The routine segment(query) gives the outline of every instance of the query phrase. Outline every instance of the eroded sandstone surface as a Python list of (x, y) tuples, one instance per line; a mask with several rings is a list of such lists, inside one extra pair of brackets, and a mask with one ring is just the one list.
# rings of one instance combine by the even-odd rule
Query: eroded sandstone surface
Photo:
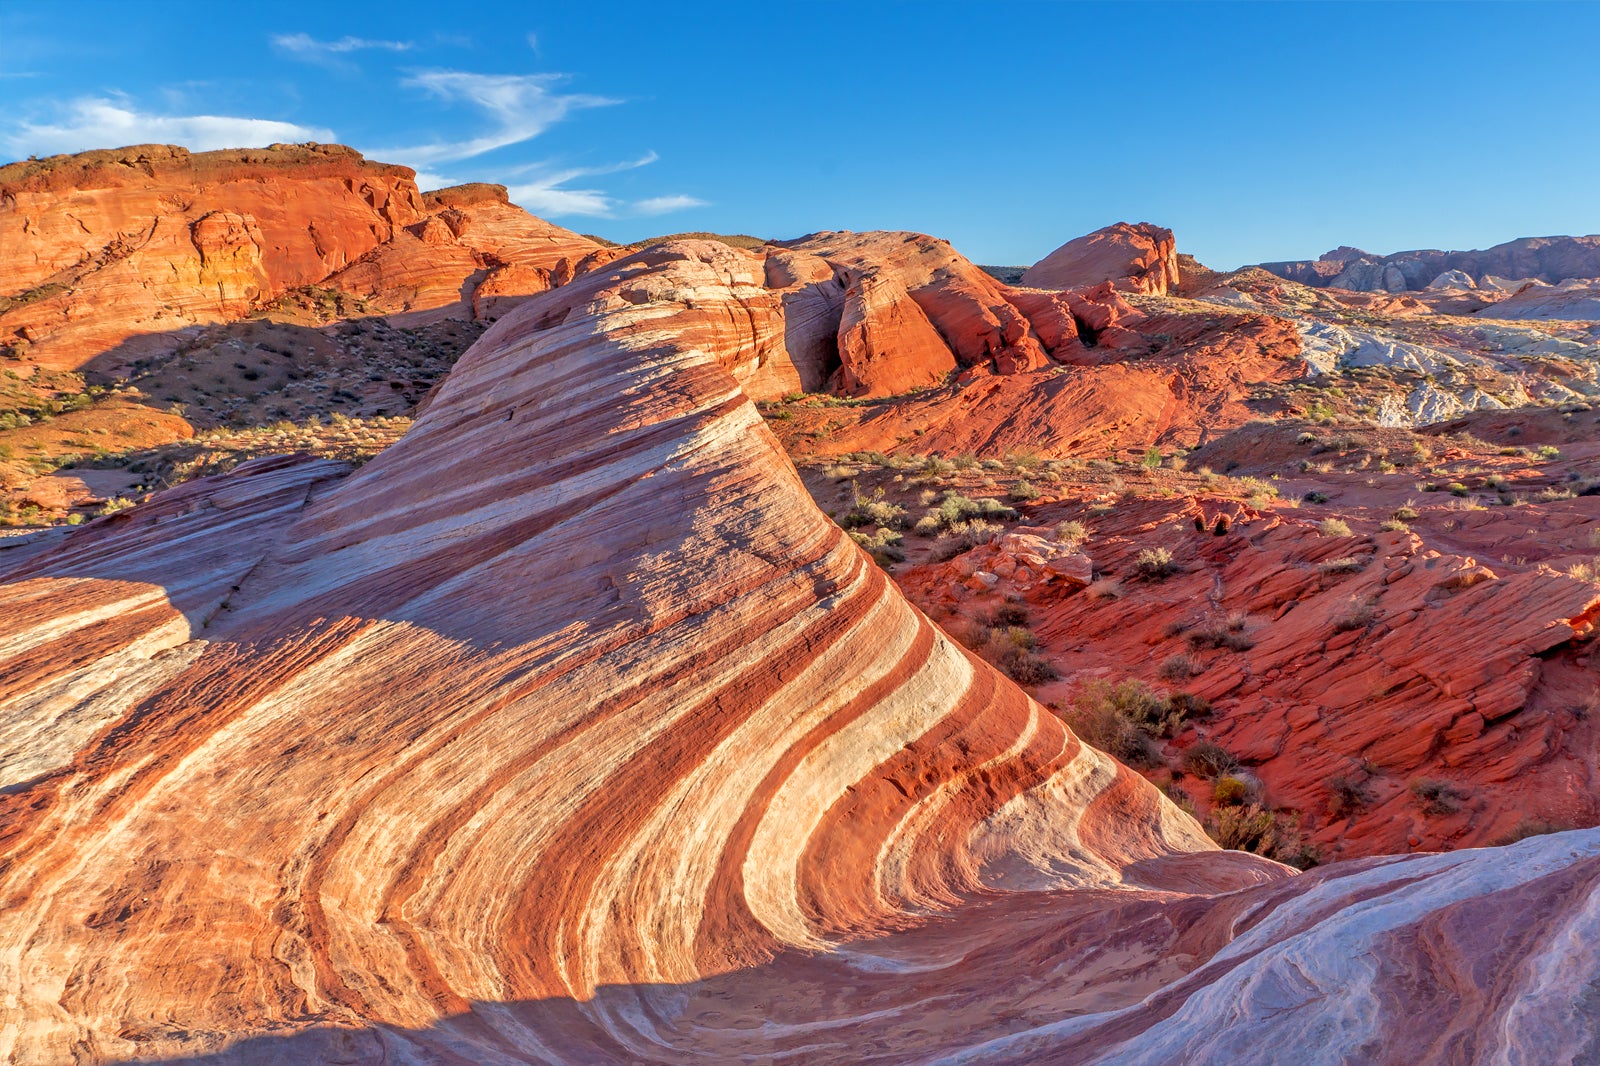
[[(1197, 821), (927, 619), (816, 505), (748, 396), (801, 365), (784, 335), (786, 298), (835, 281), (836, 267), (793, 262), (773, 286), (772, 260), (708, 242), (677, 242), (620, 259), (510, 309), (460, 361), (403, 439), (357, 470), (321, 459), (268, 459), (171, 490), (27, 552), (0, 573), (0, 676), (7, 713), (0, 741), (0, 1050), (24, 1062), (193, 1057), (201, 1061), (1080, 1061), (1277, 1060), (1285, 1047), (1305, 1062), (1579, 1060), (1595, 1054), (1600, 831), (1547, 834), (1509, 848), (1359, 860), (1304, 873), (1210, 843)], [(1393, 577), (1395, 606), (1439, 588), (1417, 547), (1397, 538), (1351, 582)], [(936, 309), (1007, 340), (1003, 317), (983, 293)], [(862, 289), (862, 308), (922, 306), (898, 269), (886, 305)], [(1287, 530), (1261, 549), (1322, 557), (1306, 536)], [(1562, 589), (1539, 586), (1555, 614), (1593, 613)], [(1075, 587), (1084, 577), (1068, 553), (1045, 552)]]

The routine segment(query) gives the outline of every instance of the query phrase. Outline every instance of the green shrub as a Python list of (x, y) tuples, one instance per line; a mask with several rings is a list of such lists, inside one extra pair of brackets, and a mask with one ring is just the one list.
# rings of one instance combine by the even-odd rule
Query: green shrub
[(1178, 571), (1179, 567), (1174, 563), (1172, 553), (1164, 547), (1141, 550), (1134, 562), (1134, 570), (1137, 575), (1147, 580), (1157, 581), (1165, 579)]
[(1215, 809), (1207, 820), (1205, 827), (1214, 840), (1223, 848), (1249, 852), (1302, 868), (1307, 868), (1316, 864), (1316, 853), (1300, 834), (1298, 815), (1265, 808), (1256, 802), (1236, 806), (1225, 806)]
[(1251, 789), (1248, 783), (1237, 777), (1224, 775), (1216, 780), (1213, 788), (1212, 801), (1216, 806), (1236, 806), (1244, 802), (1250, 795)]
[(1029, 480), (1023, 479), (1017, 482), (1010, 492), (1010, 498), (1020, 502), (1035, 500), (1042, 494)]
[(1327, 537), (1349, 537), (1353, 535), (1350, 527), (1343, 519), (1333, 518), (1326, 518), (1318, 526), (1320, 534)]

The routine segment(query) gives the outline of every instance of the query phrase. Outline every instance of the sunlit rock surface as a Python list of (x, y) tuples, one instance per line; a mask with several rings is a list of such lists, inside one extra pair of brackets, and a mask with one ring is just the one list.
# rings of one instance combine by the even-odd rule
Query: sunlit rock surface
[(739, 384), (771, 369), (746, 353), (776, 350), (759, 260), (713, 243), (662, 245), (588, 274), (509, 313), (465, 356), (406, 438), (355, 473), (324, 462), (268, 460), (96, 522), (0, 576), (0, 667), (6, 706), (0, 753), (0, 1054), (39, 1063), (195, 1057), (200, 1061), (606, 1062), (611, 1061), (1281, 1061), (1494, 1061), (1535, 1048), (1543, 1062), (1594, 1055), (1600, 832), (1546, 836), (1511, 849), (1364, 862), (1299, 875), (1254, 856), (1217, 851), (1191, 819), (929, 623), (812, 503)]

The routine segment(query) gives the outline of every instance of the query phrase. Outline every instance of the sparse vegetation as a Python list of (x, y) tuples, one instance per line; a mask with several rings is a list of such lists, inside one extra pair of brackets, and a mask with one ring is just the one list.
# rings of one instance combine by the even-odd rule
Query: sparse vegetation
[(1134, 571), (1139, 577), (1152, 581), (1161, 581), (1178, 572), (1180, 568), (1175, 564), (1171, 551), (1163, 547), (1140, 550), (1134, 562)]
[(1335, 775), (1324, 782), (1329, 794), (1328, 811), (1330, 818), (1336, 819), (1349, 817), (1368, 807), (1375, 799), (1374, 794), (1366, 782), (1352, 775)]
[(1316, 864), (1316, 853), (1300, 833), (1298, 815), (1270, 809), (1258, 803), (1247, 803), (1237, 806), (1223, 806), (1215, 808), (1204, 824), (1211, 837), (1223, 848), (1250, 852), (1304, 869)]
[(1424, 814), (1432, 816), (1443, 816), (1459, 811), (1464, 800), (1468, 798), (1466, 793), (1451, 782), (1442, 779), (1420, 778), (1411, 782), (1409, 787), (1412, 794), (1416, 799)]
[(1162, 695), (1135, 678), (1115, 684), (1101, 680), (1090, 682), (1075, 696), (1068, 721), (1084, 740), (1131, 765), (1148, 768), (1161, 762), (1155, 740), (1172, 736), (1190, 721), (1208, 716), (1211, 708), (1205, 700), (1184, 692)]

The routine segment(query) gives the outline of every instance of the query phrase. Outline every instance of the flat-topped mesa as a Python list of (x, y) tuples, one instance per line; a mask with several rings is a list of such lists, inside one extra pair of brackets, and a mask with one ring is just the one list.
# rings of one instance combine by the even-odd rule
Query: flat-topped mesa
[(1255, 856), (1216, 850), (1193, 820), (931, 624), (816, 506), (738, 383), (769, 370), (747, 354), (776, 344), (781, 302), (761, 258), (708, 241), (653, 246), (522, 303), (466, 353), (408, 436), (353, 474), (326, 461), (266, 460), (93, 522), (0, 581), (0, 986), (0, 1052), (29, 1063), (207, 1056), (201, 1061), (724, 1061), (781, 1058), (859, 1062), (866, 1047), (891, 1060), (1264, 1060), (1283, 1046), (1400, 1047), (1415, 1062), (1435, 1051), (1417, 1018), (1444, 1024), (1457, 999), (1419, 989), (1418, 972), (1449, 988), (1493, 963), (1505, 977), (1448, 1037), (1468, 1058), (1534, 1035), (1558, 1057), (1595, 1025), (1570, 1011), (1593, 976), (1594, 915), (1581, 906), (1600, 864), (1600, 832), (1529, 841), (1508, 857), (1483, 852), (1346, 866), (1301, 877)]
[(1149, 223), (1132, 224), (1119, 222), (1068, 242), (1028, 269), (1022, 276), (1022, 284), (1029, 287), (1059, 290), (1088, 288), (1107, 282), (1116, 290), (1151, 295), (1165, 295), (1177, 289), (1180, 279), (1175, 239), (1172, 231)]
[(508, 296), (524, 296), (570, 279), (579, 261), (602, 250), (597, 243), (540, 220), (506, 202), (503, 187), (483, 185), (422, 195), (409, 168), (371, 162), (344, 146), (311, 144), (199, 153), (159, 144), (18, 163), (0, 170), (0, 303), (0, 345), (14, 357), (52, 369), (77, 369), (98, 360), (109, 370), (182, 343), (172, 335), (190, 325), (233, 321), (260, 310), (288, 291), (312, 286), (339, 290), (366, 302), (371, 312), (472, 317), (474, 289), (486, 276), (510, 267), (521, 273), (496, 280), (497, 313)]

